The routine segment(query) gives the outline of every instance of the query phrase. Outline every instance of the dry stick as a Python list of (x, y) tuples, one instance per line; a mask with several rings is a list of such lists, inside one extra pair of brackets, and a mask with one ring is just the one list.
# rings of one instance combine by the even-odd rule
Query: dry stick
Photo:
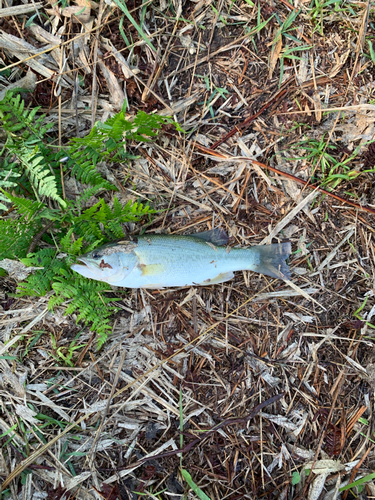
[[(173, 359), (174, 357), (183, 352), (190, 346), (194, 345), (197, 341), (220, 325), (223, 322), (235, 314), (241, 309), (248, 304), (259, 294), (263, 292), (273, 284), (271, 282), (251, 297), (243, 302), (241, 305), (228, 314), (222, 319), (213, 324), (192, 340), (179, 349), (178, 349), (170, 356), (162, 360), (139, 377), (125, 386), (114, 394), (112, 398), (116, 398), (143, 379), (162, 366)], [(52, 446), (59, 441), (60, 438), (67, 434), (91, 416), (85, 414), (75, 422), (68, 426), (59, 434), (52, 439), (47, 443), (39, 448), (16, 466), (6, 478), (0, 488), (0, 493), (5, 490), (8, 485), (16, 478), (30, 465), (39, 457)], [(19, 336), (17, 336), (8, 343), (6, 347), (9, 348), (11, 343), (15, 343)]]
[(174, 112), (172, 108), (156, 93), (132, 71), (130, 67), (126, 68), (132, 75), (137, 82), (144, 86), (146, 90), (150, 93), (167, 109), (173, 114)]
[(122, 351), (117, 371), (107, 403), (104, 411), (102, 415), (101, 421), (95, 436), (94, 441), (91, 448), (91, 452), (89, 458), (89, 466), (91, 470), (94, 464), (96, 449), (96, 445), (98, 441), (105, 422), (106, 417), (108, 413), (112, 399), (116, 389), (121, 373), (122, 368), (125, 360), (126, 355), (126, 351)]
[(214, 19), (213, 24), (210, 35), (210, 37), (207, 44), (208, 49), (208, 53), (207, 56), (209, 57), (210, 55), (211, 45), (214, 34), (216, 27), (217, 22), (219, 18), (223, 5), (223, 0), (219, 0), (216, 11), (216, 14)]
[(286, 89), (280, 91), (267, 103), (256, 113), (243, 121), (240, 125), (234, 128), (223, 137), (214, 143), (209, 149), (213, 150), (228, 140), (228, 139), (247, 126), (257, 118), (273, 104), (279, 99), (283, 97), (287, 93)]
[(147, 102), (150, 96), (150, 90), (152, 90), (156, 84), (160, 76), (166, 62), (168, 55), (169, 57), (169, 52), (170, 46), (175, 35), (178, 25), (179, 20), (178, 19), (179, 15), (177, 15), (175, 24), (171, 35), (170, 36), (168, 43), (161, 61), (157, 70), (149, 85), (149, 89), (145, 89), (143, 92), (142, 99), (143, 102)]
[[(201, 33), (199, 29), (199, 37), (198, 42), (197, 49), (194, 66), (193, 68), (191, 80), (189, 88), (187, 95), (187, 97), (190, 97), (194, 80), (196, 67), (198, 56), (200, 50), (201, 38)], [(187, 110), (186, 108), (184, 115), (184, 123), (186, 122), (186, 118)], [(191, 161), (191, 157), (193, 153), (191, 150), (189, 161)], [(198, 31), (196, 24), (194, 19), (195, 28)], [(170, 76), (166, 77), (169, 78), (169, 77)]]
[[(60, 151), (62, 147), (62, 127), (61, 120), (62, 114), (61, 116), (62, 103), (61, 90), (61, 86), (55, 88), (59, 92), (58, 97), (58, 147)], [(63, 165), (60, 161), (60, 173), (63, 199), (66, 200), (65, 191), (64, 178)], [(61, 72), (63, 65), (63, 59), (64, 49), (60, 49), (59, 72)], [(64, 23), (64, 31), (65, 29), (65, 21)]]
[[(313, 184), (310, 183), (293, 175), (262, 163), (248, 157), (243, 157), (226, 155), (216, 152), (211, 151), (210, 149), (196, 143), (194, 146), (204, 152), (224, 160), (233, 160), (250, 161), (261, 167), (261, 168), (268, 169), (282, 176), (290, 179), (300, 184), (310, 188), (319, 190), (320, 192), (337, 200), (343, 203), (351, 206), (357, 209), (373, 214), (375, 214), (375, 209), (358, 204), (333, 193)], [(205, 177), (210, 180), (208, 176)], [(213, 180), (210, 181), (214, 182)]]
[[(72, 46), (71, 55), (72, 59), (73, 87), (73, 94), (74, 98), (73, 102), (75, 119), (76, 137), (79, 137), (79, 133), (78, 112), (78, 99), (79, 95), (77, 82), (78, 80), (79, 69), (76, 69), (75, 57), (74, 52), (75, 52), (74, 45), (74, 41), (72, 41)], [(74, 16), (71, 17), (71, 22), (73, 23)]]
[[(14, 15), (11, 16), (11, 17), (15, 25), (19, 35), (20, 35), (20, 38), (24, 40), (24, 37), (22, 32), (18, 24), (18, 20), (16, 16)], [(9, 3), (5, 0), (5, 3), (8, 8), (9, 8)]]
[[(92, 98), (91, 121), (91, 127), (93, 128), (95, 124), (97, 105), (98, 101), (97, 80), (97, 69), (98, 51), (100, 30), (98, 29), (96, 33), (94, 44), (94, 58), (92, 70), (93, 71), (92, 84)], [(97, 26), (100, 27), (102, 19), (103, 11), (103, 0), (100, 0), (98, 17), (97, 22)]]
[[(355, 477), (359, 470), (362, 464), (369, 454), (373, 447), (373, 445), (371, 444), (357, 464), (353, 469), (349, 480), (349, 484), (350, 484), (354, 481)], [(344, 493), (342, 500), (346, 500), (349, 490), (346, 490)]]

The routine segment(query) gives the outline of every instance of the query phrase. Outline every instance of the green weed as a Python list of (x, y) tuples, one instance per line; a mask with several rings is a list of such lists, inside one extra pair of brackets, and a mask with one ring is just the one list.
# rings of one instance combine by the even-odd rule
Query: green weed
[[(361, 175), (361, 172), (357, 171), (352, 165), (359, 152), (359, 147), (354, 150), (352, 154), (345, 159), (340, 160), (338, 157), (339, 153), (337, 145), (331, 142), (327, 142), (324, 134), (321, 139), (306, 139), (299, 142), (291, 148), (294, 150), (302, 150), (304, 155), (292, 158), (294, 160), (303, 160), (308, 161), (311, 166), (311, 181), (327, 187), (336, 188), (342, 181), (350, 181)], [(362, 173), (371, 171), (367, 170)]]

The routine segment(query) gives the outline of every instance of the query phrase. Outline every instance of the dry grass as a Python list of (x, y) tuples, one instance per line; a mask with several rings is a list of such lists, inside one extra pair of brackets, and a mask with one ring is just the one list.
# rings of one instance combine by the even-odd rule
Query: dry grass
[[(125, 11), (116, 3), (80, 1), (73, 3), (0, 4), (0, 62), (11, 71), (2, 73), (0, 84), (29, 87), (28, 103), (41, 106), (56, 123), (56, 142), (84, 133), (97, 120), (119, 110), (126, 98), (130, 115), (140, 109), (172, 115), (188, 131), (187, 135), (167, 131), (156, 143), (128, 146), (141, 158), (125, 165), (111, 165), (110, 174), (119, 182), (121, 199), (148, 200), (161, 211), (146, 230), (177, 234), (221, 226), (228, 231), (232, 244), (249, 245), (287, 238), (293, 243), (293, 281), (286, 283), (247, 272), (237, 274), (234, 280), (217, 286), (154, 291), (114, 290), (121, 310), (114, 318), (112, 336), (99, 354), (91, 331), (81, 329), (61, 308), (52, 315), (46, 310), (47, 299), (14, 299), (15, 282), (9, 277), (0, 281), (0, 476), (4, 481), (4, 499), (159, 499), (208, 498), (212, 500), (375, 498), (372, 476), (356, 489), (339, 489), (374, 472), (373, 394), (375, 367), (374, 344), (374, 241), (373, 212), (375, 151), (368, 143), (374, 139), (374, 64), (368, 47), (374, 37), (374, 14), (370, 2), (295, 2), (298, 12), (285, 0), (269, 2), (193, 1), (128, 2)], [(358, 206), (351, 206), (262, 167), (262, 163), (321, 186)], [(194, 492), (181, 474), (186, 470), (198, 488)], [(119, 27), (120, 22), (130, 46), (123, 38)], [(73, 366), (63, 363), (70, 355)]]

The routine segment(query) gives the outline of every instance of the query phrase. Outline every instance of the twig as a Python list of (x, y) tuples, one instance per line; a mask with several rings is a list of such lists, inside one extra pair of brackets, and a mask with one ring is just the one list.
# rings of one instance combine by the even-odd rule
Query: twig
[(119, 362), (116, 375), (112, 387), (110, 394), (108, 398), (106, 406), (102, 415), (101, 421), (96, 433), (93, 444), (92, 443), (91, 451), (90, 455), (88, 459), (89, 461), (89, 466), (91, 470), (94, 464), (96, 451), (96, 446), (101, 434), (112, 399), (115, 393), (116, 388), (120, 377), (122, 368), (125, 360), (126, 355), (126, 351), (122, 351)]
[(359, 210), (367, 212), (375, 215), (375, 209), (361, 205), (352, 201), (346, 199), (340, 196), (308, 182), (293, 175), (270, 166), (266, 165), (251, 158), (245, 157), (225, 155), (221, 153), (215, 152), (210, 149), (203, 146), (199, 144), (195, 143), (195, 147), (206, 153), (226, 161), (231, 160), (250, 161), (254, 163), (262, 168), (270, 170), (286, 178), (288, 178), (300, 184), (312, 189), (316, 189), (322, 193), (335, 199), (343, 203), (351, 206)]
[(55, 221), (53, 220), (54, 221), (50, 221), (47, 225), (43, 227), (41, 231), (35, 235), (30, 244), (27, 251), (27, 254), (32, 253), (35, 249), (39, 241), (42, 237), (53, 225)]
[[(357, 473), (365, 459), (366, 459), (373, 447), (373, 445), (370, 445), (358, 463), (353, 469), (349, 480), (349, 484), (353, 482)], [(349, 490), (344, 491), (343, 500), (346, 500)]]
[(234, 128), (223, 137), (214, 143), (209, 149), (213, 150), (225, 142), (231, 137), (241, 130), (245, 128), (265, 111), (273, 104), (278, 100), (285, 96), (288, 90), (284, 89), (279, 92), (261, 108), (258, 112), (244, 120), (242, 123)]
[[(322, 427), (318, 444), (313, 461), (311, 468), (311, 470), (313, 469), (320, 453), (323, 442), (325, 436), (325, 432), (333, 414), (334, 408), (336, 402), (342, 386), (345, 379), (346, 373), (344, 373), (345, 369), (343, 372), (340, 372), (336, 391), (333, 397), (333, 399), (328, 416)], [(307, 479), (303, 489), (299, 496), (298, 496), (296, 500), (303, 500), (306, 496), (308, 487), (312, 480), (314, 475), (310, 474)]]

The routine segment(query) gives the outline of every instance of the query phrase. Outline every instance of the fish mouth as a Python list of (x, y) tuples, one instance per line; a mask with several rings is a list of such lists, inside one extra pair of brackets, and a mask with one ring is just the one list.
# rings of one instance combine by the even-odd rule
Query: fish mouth
[(77, 258), (77, 263), (71, 265), (71, 269), (81, 275), (87, 278), (96, 279), (100, 276), (100, 273), (98, 273), (99, 269), (93, 265), (93, 263), (85, 259), (81, 258), (79, 258), (78, 260)]
[(81, 257), (80, 256), (77, 260), (78, 265), (84, 265), (82, 266), (90, 268), (93, 267), (99, 267), (94, 263), (85, 258)]
[(80, 270), (86, 273), (91, 272), (95, 272), (99, 270), (100, 270), (99, 266), (95, 263), (85, 258), (81, 257), (79, 257), (78, 259), (77, 257), (77, 261), (74, 265), (73, 263), (72, 269), (77, 271), (80, 272)]
[(88, 259), (82, 257), (78, 257), (80, 258), (77, 258), (78, 265), (83, 263), (83, 267), (99, 269), (102, 270), (106, 268), (111, 269), (113, 269), (111, 265), (107, 263), (106, 264), (102, 258), (101, 262), (99, 264)]

